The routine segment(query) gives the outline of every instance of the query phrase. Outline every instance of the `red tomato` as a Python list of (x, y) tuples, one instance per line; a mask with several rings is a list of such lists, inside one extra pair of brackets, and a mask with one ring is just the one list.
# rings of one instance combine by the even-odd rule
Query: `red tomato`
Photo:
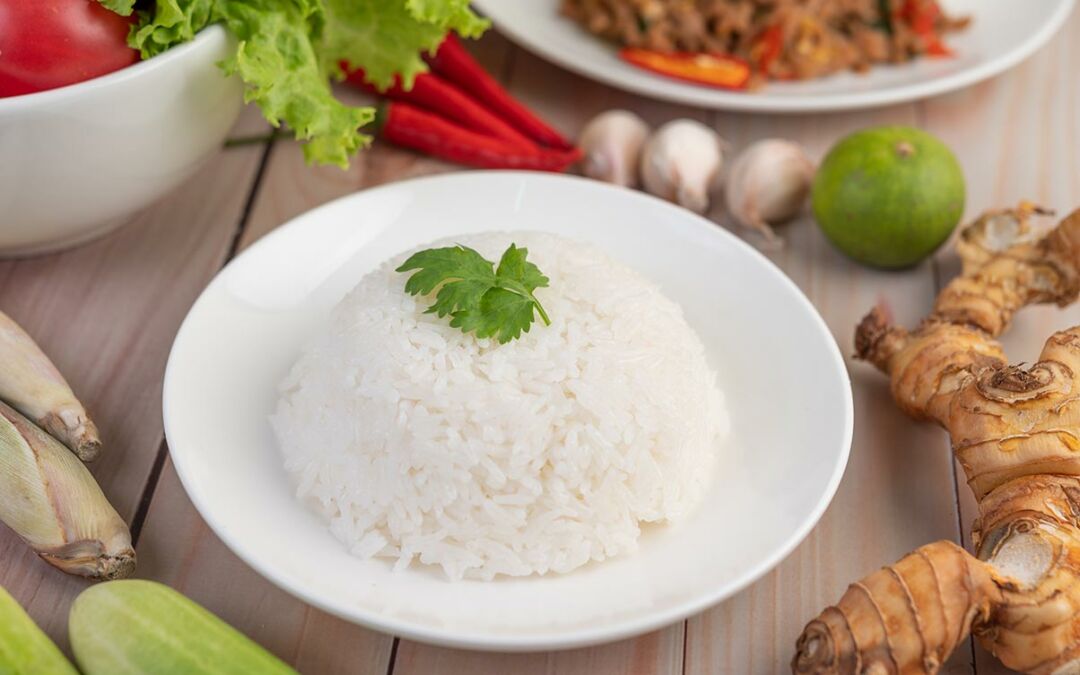
[(127, 46), (126, 39), (130, 25), (129, 20), (106, 9), (96, 0), (0, 0), (0, 97), (31, 93), (56, 88), (97, 77), (135, 63), (139, 54)]

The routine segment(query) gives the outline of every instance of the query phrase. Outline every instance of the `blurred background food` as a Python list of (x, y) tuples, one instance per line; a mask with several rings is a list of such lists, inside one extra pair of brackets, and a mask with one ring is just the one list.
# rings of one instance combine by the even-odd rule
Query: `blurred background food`
[(951, 54), (945, 40), (948, 34), (966, 27), (971, 19), (946, 15), (935, 0), (820, 0), (812, 3), (793, 0), (563, 0), (561, 11), (591, 32), (621, 46), (668, 54), (697, 54), (730, 57), (748, 65), (751, 74), (750, 87), (767, 79), (787, 80), (815, 78), (846, 70), (864, 71), (876, 64), (905, 62), (923, 56), (939, 57)]

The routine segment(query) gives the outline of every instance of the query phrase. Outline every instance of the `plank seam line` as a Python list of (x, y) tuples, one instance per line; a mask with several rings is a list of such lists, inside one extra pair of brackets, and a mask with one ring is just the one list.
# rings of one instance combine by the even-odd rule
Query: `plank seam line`
[[(132, 545), (134, 549), (137, 545), (163, 470), (168, 448), (166, 439), (162, 438), (141, 495), (130, 526)], [(270, 141), (263, 151), (234, 233), (224, 259), (219, 266), (219, 269), (224, 267), (237, 253), (242, 236), (250, 217), (257, 194), (267, 167), (274, 141)]]
[(506, 49), (503, 63), (498, 78), (505, 87), (509, 87), (513, 76), (514, 66), (516, 65), (517, 49), (516, 45), (507, 41)]
[(401, 638), (394, 636), (392, 646), (387, 666), (386, 675), (392, 675), (395, 669), (398, 651)]
[(261, 157), (248, 195), (227, 253), (221, 267), (223, 267), (237, 255), (243, 235), (247, 228), (256, 199), (259, 193), (272, 151), (277, 141), (272, 139), (266, 144)]
[(147, 517), (150, 505), (162, 472), (167, 454), (167, 444), (163, 437), (159, 446), (146, 483), (143, 490), (130, 526), (131, 538), (133, 549), (137, 546), (143, 526)]
[[(954, 500), (959, 542), (962, 548), (967, 548), (961, 507), (959, 478), (957, 472), (955, 458), (952, 454), (951, 440), (948, 444), (949, 460), (949, 466), (954, 492)], [(935, 257), (931, 259), (931, 268), (936, 297), (944, 286), (944, 282), (938, 259)], [(969, 635), (967, 639), (969, 657), (973, 675), (978, 675), (978, 669), (975, 651), (975, 640), (974, 635)]]
[(686, 675), (687, 671), (687, 658), (688, 642), (689, 622), (689, 618), (683, 621), (682, 652), (681, 664), (680, 671), (682, 675)]

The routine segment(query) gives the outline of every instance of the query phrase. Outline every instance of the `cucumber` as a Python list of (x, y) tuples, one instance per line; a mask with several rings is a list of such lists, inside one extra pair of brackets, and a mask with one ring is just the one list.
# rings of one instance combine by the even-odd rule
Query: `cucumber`
[(32, 620), (6, 590), (0, 587), (0, 675), (79, 675), (75, 669), (58, 648)]
[(98, 584), (82, 592), (72, 605), (69, 621), (70, 640), (76, 661), (84, 675), (241, 675), (268, 674), (296, 675), (294, 670), (204, 608), (165, 585), (145, 580), (122, 580)]

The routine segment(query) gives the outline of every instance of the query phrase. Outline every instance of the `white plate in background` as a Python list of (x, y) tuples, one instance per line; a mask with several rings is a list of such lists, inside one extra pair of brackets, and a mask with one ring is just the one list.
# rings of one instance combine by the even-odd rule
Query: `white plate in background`
[[(852, 394), (843, 359), (826, 325), (794, 283), (757, 251), (707, 220), (651, 196), (579, 178), (523, 172), (466, 172), (406, 181), (356, 193), (306, 213), (264, 237), (227, 266), (206, 289), (185, 320), (170, 355), (164, 386), (164, 421), (173, 462), (192, 501), (216, 534), (244, 561), (287, 592), (340, 617), (379, 630), (437, 644), (506, 651), (566, 648), (613, 640), (651, 630), (698, 612), (748, 586), (778, 563), (808, 534), (831, 500), (846, 465), (853, 427)], [(689, 323), (700, 334), (727, 398), (733, 429), (715, 484), (698, 511), (680, 526), (650, 528), (636, 554), (588, 565), (566, 575), (454, 582), (420, 566), (394, 573), (390, 561), (355, 559), (296, 498), (267, 420), (277, 401), (276, 388), (309, 339), (326, 326), (330, 310), (363, 275), (400, 251), (459, 233), (520, 229), (546, 231), (592, 242), (654, 280), (683, 307)]]
[(846, 110), (879, 106), (933, 96), (974, 84), (1014, 66), (1047, 42), (1066, 20), (1076, 0), (941, 0), (942, 7), (952, 15), (970, 15), (974, 20), (966, 30), (948, 35), (946, 42), (956, 52), (952, 58), (917, 60), (908, 64), (874, 67), (866, 74), (842, 73), (825, 78), (796, 82), (770, 82), (761, 90), (749, 92), (730, 91), (693, 84), (650, 73), (619, 60), (616, 45), (593, 35), (559, 13), (560, 0), (473, 0), (473, 4), (494, 22), (496, 29), (536, 54), (580, 75), (645, 96), (698, 106), (728, 110), (782, 113)]

